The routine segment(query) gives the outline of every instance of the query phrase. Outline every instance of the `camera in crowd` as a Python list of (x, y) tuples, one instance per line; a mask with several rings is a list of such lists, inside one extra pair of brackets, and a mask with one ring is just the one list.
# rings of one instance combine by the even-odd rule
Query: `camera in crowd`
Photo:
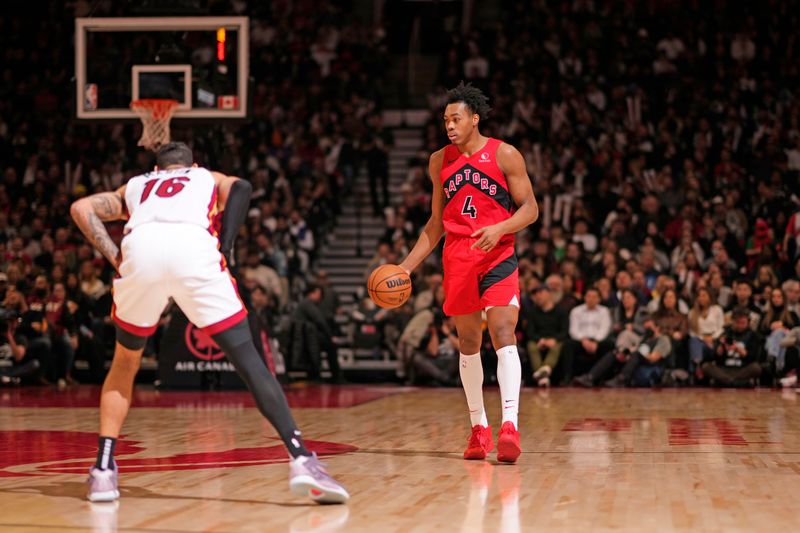
[(632, 353), (630, 349), (626, 347), (627, 348), (620, 348), (615, 351), (615, 356), (618, 361), (623, 362), (627, 362), (630, 357), (631, 353)]
[(720, 348), (718, 352), (725, 356), (732, 358), (739, 358), (739, 353), (737, 349), (737, 342), (733, 339), (726, 335), (722, 335), (718, 340)]

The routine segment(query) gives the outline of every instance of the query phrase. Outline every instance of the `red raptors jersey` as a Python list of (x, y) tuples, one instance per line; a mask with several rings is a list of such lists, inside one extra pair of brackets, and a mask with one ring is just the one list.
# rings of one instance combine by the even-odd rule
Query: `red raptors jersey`
[[(497, 164), (497, 149), (503, 142), (490, 137), (484, 147), (468, 157), (462, 154), (455, 145), (446, 145), (440, 175), (445, 197), (445, 205), (443, 213), (443, 224), (448, 235), (469, 236), (478, 229), (504, 221), (511, 217), (513, 204), (505, 176)], [(505, 242), (508, 236), (513, 240), (513, 234), (502, 238)]]

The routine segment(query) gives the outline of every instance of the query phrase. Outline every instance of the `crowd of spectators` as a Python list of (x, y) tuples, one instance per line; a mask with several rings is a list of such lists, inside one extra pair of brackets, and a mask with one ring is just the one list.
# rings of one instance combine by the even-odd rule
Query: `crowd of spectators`
[[(424, 146), (387, 218), (387, 234), (370, 265), (396, 261), (406, 254), (428, 217), (431, 184), (426, 171), (427, 155), (447, 143), (439, 118), (446, 89), (464, 79), (484, 88), (494, 109), (481, 131), (517, 146), (525, 158), (540, 206), (541, 220), (517, 237), (522, 298), (519, 340), (528, 361), (527, 373), (533, 384), (619, 385), (704, 382), (743, 384), (796, 381), (800, 335), (800, 199), (794, 194), (800, 174), (800, 99), (796, 0), (746, 7), (736, 3), (567, 1), (555, 4), (538, 0), (503, 3), (499, 22), (488, 27), (478, 20), (472, 32), (425, 36), (442, 41), (438, 85), (429, 97), (433, 117), (424, 131)], [(329, 326), (320, 350), (335, 361), (335, 295), (322, 274), (308, 284), (321, 240), (360, 166), (366, 164), (372, 178), (372, 209), (379, 214), (387, 201), (385, 148), (392, 142), (379, 125), (386, 53), (383, 30), (350, 17), (347, 3), (210, 1), (210, 11), (251, 16), (252, 117), (246, 123), (175, 127), (173, 138), (189, 142), (201, 164), (252, 180), (255, 192), (249, 218), (236, 244), (236, 264), (264, 329), (281, 330), (288, 317)], [(3, 382), (26, 375), (35, 381), (70, 383), (76, 357), (86, 360), (98, 378), (114, 338), (109, 319), (112, 270), (83, 240), (67, 216), (70, 201), (87, 193), (112, 189), (152, 166), (151, 155), (136, 148), (139, 127), (132, 124), (86, 124), (73, 119), (70, 86), (74, 16), (126, 16), (128, 4), (48, 1), (42, 6), (21, 4), (0, 21), (3, 58), (0, 94), (0, 325), (4, 329), (1, 353), (12, 365), (0, 371)], [(397, 352), (406, 375), (446, 385), (454, 382), (457, 348), (451, 321), (438, 310), (442, 299), (440, 266), (435, 255), (417, 272), (415, 300), (402, 310), (386, 314), (364, 299), (354, 314), (361, 340), (379, 346), (375, 331), (395, 331), (382, 341)], [(52, 23), (45, 30), (38, 22), (45, 14)], [(121, 223), (110, 228), (121, 239)], [(290, 312), (300, 299), (309, 304)]]
[[(603, 2), (576, 0), (556, 3), (536, 1), (505, 2), (501, 22), (464, 35), (450, 34), (443, 41), (438, 88), (430, 94), (431, 120), (425, 131), (425, 150), (413, 164), (391, 230), (393, 235), (416, 234), (428, 215), (430, 183), (426, 173), (427, 155), (448, 143), (440, 118), (446, 89), (466, 80), (484, 89), (494, 110), (480, 131), (516, 146), (524, 155), (540, 208), (540, 220), (517, 237), (522, 295), (519, 338), (529, 358), (528, 378), (535, 384), (620, 385), (678, 383), (754, 384), (795, 383), (798, 369), (797, 334), (800, 292), (800, 199), (796, 194), (800, 170), (800, 46), (794, 29), (798, 19), (797, 2), (778, 2), (749, 6), (728, 2)], [(419, 337), (413, 337), (412, 349), (422, 356), (434, 355)], [(437, 258), (431, 257), (429, 267), (435, 271)], [(415, 283), (424, 287), (424, 273)]]
[[(0, 88), (0, 325), (1, 380), (8, 383), (26, 375), (32, 382), (68, 384), (74, 381), (74, 358), (88, 360), (92, 379), (100, 379), (114, 339), (110, 322), (112, 269), (86, 242), (69, 218), (69, 205), (75, 198), (98, 191), (115, 189), (132, 176), (152, 169), (153, 157), (136, 146), (141, 126), (131, 123), (84, 123), (74, 118), (71, 86), (74, 21), (75, 16), (137, 16), (132, 4), (112, 2), (52, 2), (18, 3), (0, 21), (3, 84)], [(340, 206), (337, 198), (346, 193), (358, 169), (368, 157), (381, 107), (380, 90), (385, 65), (383, 35), (379, 27), (365, 26), (352, 16), (347, 2), (211, 1), (205, 14), (239, 14), (251, 16), (250, 70), (253, 83), (251, 116), (244, 124), (173, 124), (172, 139), (189, 143), (199, 164), (252, 181), (254, 193), (249, 216), (236, 244), (236, 259), (240, 284), (250, 289), (259, 323), (274, 333), (291, 313), (291, 306), (302, 297), (321, 242)], [(110, 225), (112, 237), (121, 239), (122, 223)], [(156, 355), (158, 346), (151, 343), (145, 355)]]

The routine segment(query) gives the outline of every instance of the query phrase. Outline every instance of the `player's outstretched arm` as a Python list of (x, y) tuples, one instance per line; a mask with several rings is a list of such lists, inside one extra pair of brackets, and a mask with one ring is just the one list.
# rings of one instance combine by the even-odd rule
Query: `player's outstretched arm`
[(76, 224), (91, 244), (109, 260), (114, 268), (118, 269), (121, 260), (120, 251), (109, 235), (103, 223), (105, 222), (125, 219), (124, 195), (125, 185), (116, 191), (94, 194), (75, 201), (71, 206), (70, 213)]
[(524, 159), (518, 150), (510, 145), (503, 143), (497, 150), (498, 165), (505, 175), (510, 193), (518, 208), (508, 220), (480, 229), (471, 235), (478, 238), (471, 248), (479, 248), (486, 252), (492, 249), (503, 235), (515, 233), (535, 222), (539, 216), (538, 206), (527, 171)]
[(410, 273), (435, 249), (444, 233), (443, 219), (444, 196), (440, 178), (443, 156), (443, 150), (439, 150), (431, 155), (429, 163), (429, 174), (433, 184), (431, 207), (431, 216), (413, 248), (399, 266)]

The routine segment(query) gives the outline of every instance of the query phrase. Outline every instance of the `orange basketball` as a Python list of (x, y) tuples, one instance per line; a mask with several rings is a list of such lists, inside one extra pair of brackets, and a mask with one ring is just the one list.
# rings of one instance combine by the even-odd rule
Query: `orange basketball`
[(412, 289), (410, 276), (399, 266), (392, 264), (386, 264), (375, 269), (370, 276), (367, 285), (368, 291), (371, 298), (377, 305), (383, 308), (389, 309), (398, 307), (404, 304), (410, 297)]

